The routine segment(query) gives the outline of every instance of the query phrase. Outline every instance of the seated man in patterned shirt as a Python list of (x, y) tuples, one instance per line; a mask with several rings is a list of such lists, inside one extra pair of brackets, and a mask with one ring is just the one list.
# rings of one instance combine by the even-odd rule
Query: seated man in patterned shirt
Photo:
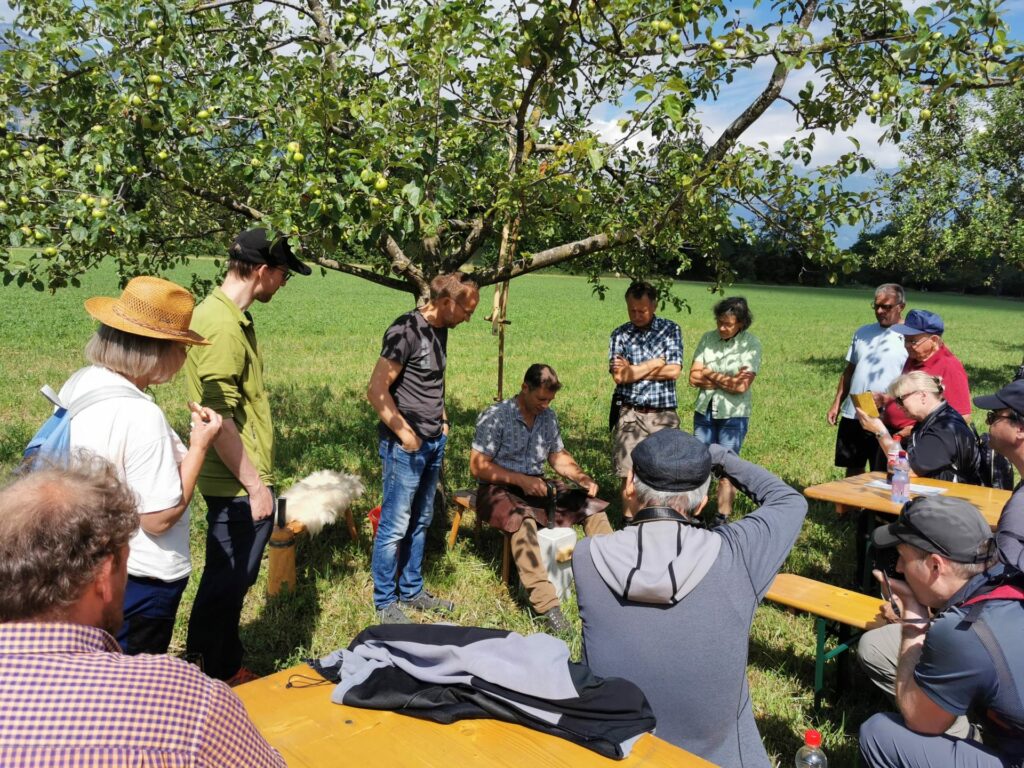
[(238, 766), (257, 768), (285, 766), (284, 760), (262, 737), (231, 690), (184, 661), (164, 655), (124, 656), (114, 637), (122, 621), (129, 539), (139, 525), (134, 496), (107, 461), (86, 455), (77, 456), (69, 468), (44, 469), (21, 477), (0, 491), (0, 681), (0, 766), (103, 765), (162, 765), (168, 768)]
[(545, 460), (560, 476), (580, 485), (580, 490), (571, 490), (561, 482), (553, 483), (556, 497), (555, 525), (565, 527), (582, 522), (586, 535), (610, 534), (611, 528), (604, 510), (608, 503), (595, 498), (599, 487), (579, 466), (563, 445), (556, 415), (549, 407), (561, 385), (554, 370), (549, 365), (537, 363), (528, 368), (519, 394), (490, 407), (478, 417), (470, 462), (471, 473), (480, 483), (475, 507), (481, 519), (511, 535), (512, 552), (520, 577), (533, 609), (545, 618), (549, 629), (561, 633), (570, 629), (541, 559), (537, 527), (548, 523), (547, 507), (549, 487), (542, 474)]

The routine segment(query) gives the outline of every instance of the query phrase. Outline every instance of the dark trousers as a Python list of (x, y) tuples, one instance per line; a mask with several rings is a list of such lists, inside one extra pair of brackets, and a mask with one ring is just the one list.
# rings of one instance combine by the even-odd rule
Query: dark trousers
[(240, 616), (246, 592), (256, 582), (262, 557), (272, 529), (273, 516), (253, 522), (248, 496), (230, 497), (204, 497), (208, 507), (205, 563), (189, 622), (186, 649), (187, 656), (197, 656), (205, 673), (211, 677), (223, 680), (231, 678), (241, 667), (244, 649), (239, 636)]
[(129, 575), (126, 586), (124, 605), (124, 621), (116, 638), (125, 654), (134, 655), (142, 653), (163, 654), (167, 652), (171, 639), (178, 607), (189, 580), (188, 576), (169, 582), (154, 578)]

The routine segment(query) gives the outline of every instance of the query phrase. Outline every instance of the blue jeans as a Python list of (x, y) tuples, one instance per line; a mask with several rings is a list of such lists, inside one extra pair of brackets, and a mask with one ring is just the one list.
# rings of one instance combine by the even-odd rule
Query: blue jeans
[(129, 575), (126, 584), (124, 606), (124, 620), (116, 638), (125, 654), (134, 655), (142, 653), (163, 654), (167, 652), (172, 636), (177, 610), (189, 580), (188, 576), (169, 582), (154, 578)]
[(704, 413), (694, 412), (694, 436), (707, 445), (716, 443), (731, 450), (738, 456), (748, 429), (749, 417), (737, 417), (722, 419), (714, 419)]
[(379, 610), (399, 600), (412, 600), (423, 590), (422, 563), (428, 527), (432, 519), (435, 490), (442, 464), (447, 437), (443, 435), (423, 440), (419, 450), (414, 453), (406, 452), (395, 438), (381, 439), (378, 450), (383, 464), (383, 500), (379, 525), (374, 542), (371, 569), (374, 586), (374, 606)]

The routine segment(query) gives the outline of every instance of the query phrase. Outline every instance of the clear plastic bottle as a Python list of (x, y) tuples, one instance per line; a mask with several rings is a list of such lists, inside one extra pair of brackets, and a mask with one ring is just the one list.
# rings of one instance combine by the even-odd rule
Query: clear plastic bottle
[(891, 445), (887, 452), (887, 472), (886, 481), (891, 484), (896, 461), (901, 450), (901, 442), (902, 436), (897, 434), (893, 436)]
[(797, 752), (795, 758), (795, 764), (796, 768), (827, 768), (827, 759), (824, 753), (820, 748), (822, 740), (821, 734), (817, 730), (809, 729), (804, 733), (804, 745)]
[(902, 504), (909, 501), (909, 464), (906, 451), (900, 451), (894, 467), (893, 477), (891, 483), (891, 500), (895, 503)]

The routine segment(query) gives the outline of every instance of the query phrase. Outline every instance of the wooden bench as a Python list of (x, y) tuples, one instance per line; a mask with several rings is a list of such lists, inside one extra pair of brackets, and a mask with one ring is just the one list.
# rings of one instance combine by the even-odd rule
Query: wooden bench
[[(454, 491), (452, 498), (455, 503), (451, 528), (448, 538), (448, 548), (450, 549), (454, 547), (464, 511), (473, 511), (475, 516), (475, 534), (478, 540), (482, 529), (482, 522), (475, 511), (476, 492), (466, 489)], [(510, 577), (511, 547), (509, 534), (501, 531), (503, 541), (502, 552), (501, 579), (507, 587)]]
[[(809, 613), (816, 617), (815, 706), (819, 706), (824, 684), (824, 668), (826, 662), (848, 650), (864, 631), (887, 624), (882, 611), (884, 600), (796, 575), (783, 573), (778, 575), (766, 594), (766, 599), (789, 608)], [(837, 646), (829, 651), (825, 651), (828, 621), (839, 626)]]

